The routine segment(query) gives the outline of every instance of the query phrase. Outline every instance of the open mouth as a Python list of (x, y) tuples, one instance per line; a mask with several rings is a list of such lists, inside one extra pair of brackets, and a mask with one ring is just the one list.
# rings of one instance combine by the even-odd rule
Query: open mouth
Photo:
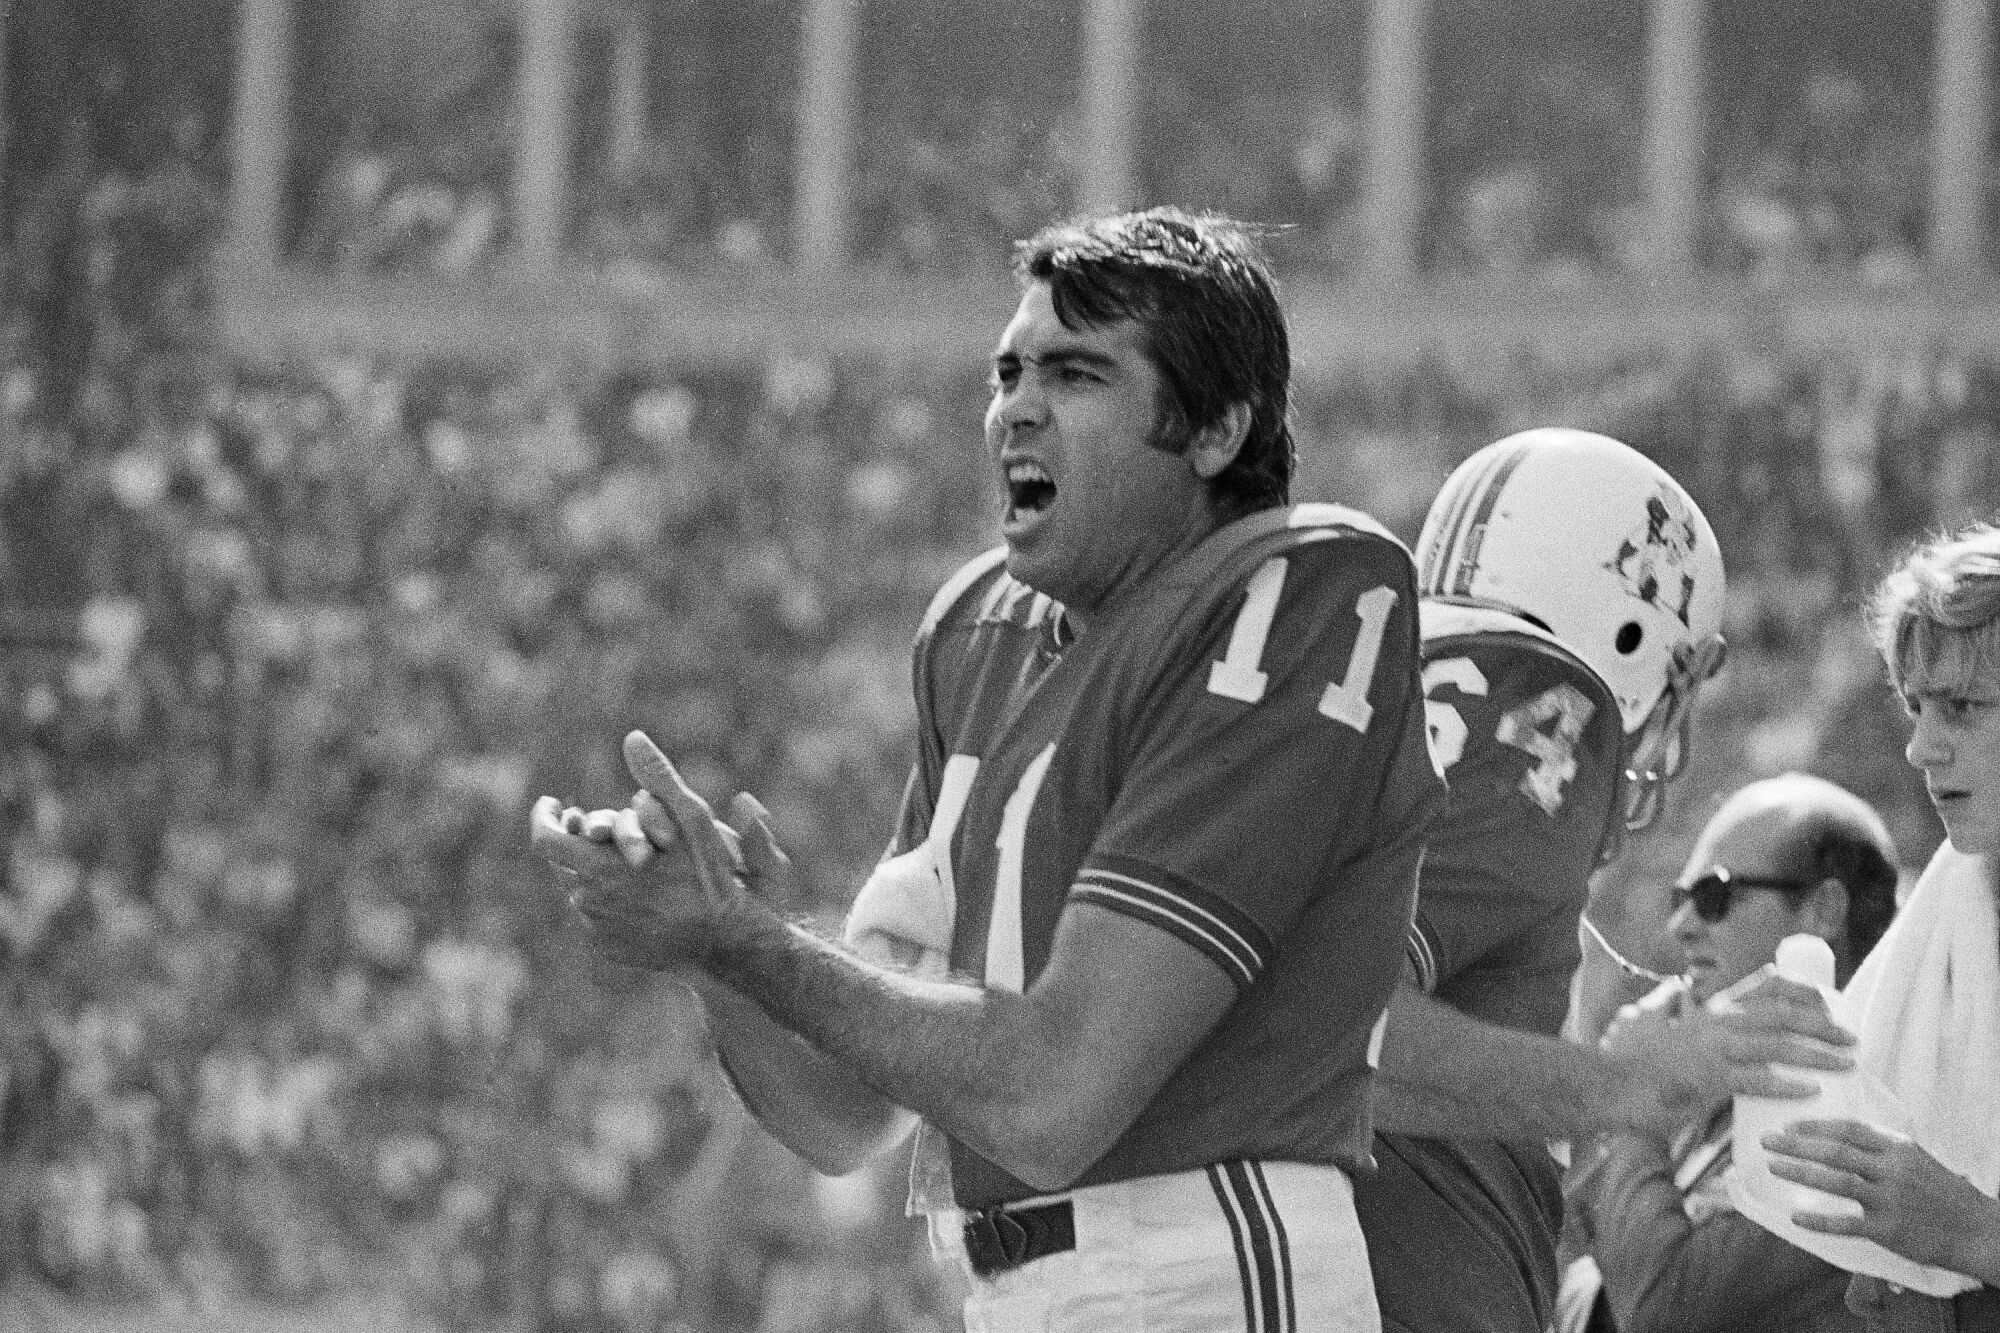
[(1054, 481), (1038, 463), (1021, 461), (1009, 465), (1006, 471), (1006, 518), (1010, 521), (1027, 519), (1041, 514), (1053, 504), (1057, 491)]

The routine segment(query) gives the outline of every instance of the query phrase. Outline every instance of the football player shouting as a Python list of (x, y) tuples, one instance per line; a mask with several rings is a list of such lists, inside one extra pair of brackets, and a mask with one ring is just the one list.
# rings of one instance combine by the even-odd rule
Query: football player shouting
[(775, 1134), (825, 1171), (844, 1172), (916, 1132), (913, 1202), (970, 1278), (966, 1325), (975, 1330), (1374, 1330), (1378, 1317), (1349, 1175), (1369, 1163), (1371, 1065), (1407, 939), (1424, 832), (1444, 793), (1429, 750), (1419, 672), (1415, 568), (1407, 550), (1366, 516), (1327, 505), (1290, 506), (1289, 338), (1267, 265), (1240, 224), (1160, 209), (1056, 226), (1017, 249), (1022, 298), (995, 351), (985, 439), (1003, 500), (1002, 547), (972, 561), (940, 590), (920, 626), (913, 663), (920, 746), (889, 857), (856, 897), (840, 945), (781, 921), (751, 889), (784, 868), (753, 801), (741, 800), (722, 826), (642, 734), (627, 739), (628, 765), (641, 787), (617, 837), (638, 867), (574, 828), (580, 815), (545, 797), (533, 812), (535, 845), (576, 878), (572, 900), (606, 953), (644, 966), (695, 968), (723, 1060), (746, 1103)]

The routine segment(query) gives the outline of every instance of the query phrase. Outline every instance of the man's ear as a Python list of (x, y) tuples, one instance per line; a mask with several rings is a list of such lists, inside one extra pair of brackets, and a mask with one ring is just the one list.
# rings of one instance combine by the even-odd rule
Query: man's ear
[(1222, 472), (1234, 461), (1247, 437), (1251, 422), (1251, 406), (1246, 402), (1237, 402), (1229, 405), (1216, 423), (1196, 433), (1185, 454), (1195, 473), (1204, 480), (1211, 480)]
[(1808, 896), (1808, 904), (1817, 932), (1839, 948), (1847, 938), (1847, 919), (1850, 902), (1850, 894), (1845, 884), (1837, 878), (1829, 876), (1820, 880)]

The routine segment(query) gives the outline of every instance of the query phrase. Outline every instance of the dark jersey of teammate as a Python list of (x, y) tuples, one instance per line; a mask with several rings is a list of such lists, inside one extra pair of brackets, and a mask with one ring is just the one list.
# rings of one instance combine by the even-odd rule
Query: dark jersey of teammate
[[(948, 904), (953, 971), (1020, 990), (1045, 966), (1060, 913), (1073, 899), (1131, 916), (1201, 952), (1236, 985), (1239, 998), (1116, 1143), (1075, 1183), (1092, 1185), (1249, 1158), (1357, 1165), (1369, 1158), (1368, 1100), (1381, 1017), (1402, 963), (1424, 834), (1443, 794), (1424, 736), (1412, 561), (1402, 546), (1363, 516), (1330, 506), (1298, 506), (1236, 520), (1096, 617), (1074, 641), (1059, 607), (1007, 575), (998, 551), (974, 561), (940, 593), (917, 640), (915, 670), (921, 749), (902, 812), (898, 845), (933, 844)], [(952, 1196), (969, 1209), (1038, 1192), (957, 1142), (950, 1143)], [(937, 1186), (918, 1180), (918, 1202), (942, 1203)]]
[[(1518, 620), (1489, 610), (1427, 602), (1422, 606), (1424, 680), (1434, 742), (1451, 788), (1446, 808), (1431, 828), (1410, 949), (1411, 972), (1426, 991), (1478, 1019), (1554, 1037), (1567, 1010), (1569, 980), (1578, 963), (1577, 926), (1597, 857), (1619, 807), (1623, 740), (1618, 708), (1601, 680), (1556, 641)], [(1436, 1138), (1377, 1135), (1378, 1173), (1357, 1182), (1357, 1200), (1386, 1329), (1418, 1333), (1539, 1333), (1552, 1314), (1561, 1213), (1560, 1174), (1544, 1143)]]

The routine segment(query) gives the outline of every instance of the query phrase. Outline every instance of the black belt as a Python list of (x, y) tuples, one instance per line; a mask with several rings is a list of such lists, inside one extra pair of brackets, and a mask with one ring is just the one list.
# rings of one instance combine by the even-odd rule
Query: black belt
[(965, 1246), (973, 1271), (984, 1279), (1022, 1266), (1032, 1261), (1076, 1248), (1072, 1203), (1067, 1199), (1045, 1204), (1022, 1207), (996, 1205), (968, 1211), (964, 1229)]

